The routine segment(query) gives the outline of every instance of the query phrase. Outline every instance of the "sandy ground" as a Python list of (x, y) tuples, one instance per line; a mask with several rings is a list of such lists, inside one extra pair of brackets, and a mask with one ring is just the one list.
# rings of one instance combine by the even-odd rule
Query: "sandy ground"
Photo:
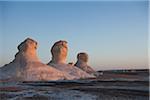
[(134, 73), (136, 72), (128, 73), (120, 73), (104, 72), (104, 74), (97, 78), (93, 79), (75, 80), (69, 81), (65, 80), (63, 81), (59, 81), (31, 82), (10, 82), (6, 81), (0, 82), (0, 99), (3, 100), (149, 100), (149, 73), (147, 72), (142, 72)]

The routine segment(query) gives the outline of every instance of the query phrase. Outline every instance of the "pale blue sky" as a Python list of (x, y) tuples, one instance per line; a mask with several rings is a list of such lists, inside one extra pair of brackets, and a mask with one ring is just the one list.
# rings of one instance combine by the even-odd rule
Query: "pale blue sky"
[(54, 42), (61, 40), (68, 40), (69, 51), (67, 61), (70, 62), (76, 62), (76, 56), (78, 52), (87, 52), (90, 58), (89, 61), (89, 65), (93, 66), (94, 69), (99, 70), (107, 69), (144, 68), (148, 67), (148, 2), (144, 1), (143, 2), (137, 1), (132, 2), (130, 1), (122, 2), (118, 1), (96, 2), (37, 2), (2, 2), (1, 0), (0, 5), (0, 58), (0, 66), (1, 66), (13, 60), (15, 55), (17, 51), (17, 45), (21, 42), (28, 37), (35, 39), (39, 43), (38, 50), (38, 55), (42, 62), (47, 63), (51, 58), (50, 49)]

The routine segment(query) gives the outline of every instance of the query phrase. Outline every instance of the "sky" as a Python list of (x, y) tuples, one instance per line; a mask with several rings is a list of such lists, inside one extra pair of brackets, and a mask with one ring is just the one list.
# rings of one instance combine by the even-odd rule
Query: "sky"
[(38, 56), (43, 63), (47, 63), (51, 60), (51, 56), (50, 49), (55, 42), (59, 40), (66, 40), (68, 43), (69, 50), (67, 58), (67, 62), (76, 62), (76, 57), (77, 53), (82, 52), (86, 52), (89, 56), (89, 60), (88, 64), (96, 70), (121, 69), (131, 69), (148, 68), (148, 1), (99, 1), (95, 1), (91, 2), (85, 1), (72, 2), (66, 1), (56, 1), (58, 2), (51, 1), (39, 2), (12, 1), (14, 2), (6, 1), (0, 1), (0, 67), (10, 62), (14, 59), (14, 56), (17, 52), (17, 46), (28, 37), (32, 38), (38, 42), (38, 47), (37, 52)]

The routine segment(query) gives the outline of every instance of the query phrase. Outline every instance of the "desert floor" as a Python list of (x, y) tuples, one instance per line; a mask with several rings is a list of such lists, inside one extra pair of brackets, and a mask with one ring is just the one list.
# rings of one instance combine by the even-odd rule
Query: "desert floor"
[(0, 99), (3, 100), (149, 100), (149, 71), (128, 72), (122, 72), (104, 71), (102, 76), (101, 74), (98, 78), (92, 79), (71, 80), (70, 81), (66, 80), (58, 81), (49, 81), (29, 82), (22, 82), (2, 81), (0, 83)]

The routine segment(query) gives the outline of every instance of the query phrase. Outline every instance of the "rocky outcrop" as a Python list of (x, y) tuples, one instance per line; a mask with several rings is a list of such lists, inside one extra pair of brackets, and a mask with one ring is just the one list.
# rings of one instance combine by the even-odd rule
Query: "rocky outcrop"
[(51, 66), (52, 66), (57, 69), (65, 73), (66, 74), (67, 74), (71, 77), (73, 77), (73, 79), (77, 79), (84, 78), (94, 77), (94, 76), (87, 73), (79, 68), (73, 66), (69, 64), (66, 64), (66, 60), (68, 49), (67, 42), (65, 41), (59, 40), (61, 41), (57, 41), (56, 44), (55, 42), (51, 49), (52, 56), (52, 60), (47, 64)]
[(15, 56), (15, 59), (10, 63), (0, 68), (0, 78), (1, 80), (6, 79), (8, 79), (20, 81), (35, 81), (50, 80), (54, 80), (71, 79), (68, 77), (62, 72), (52, 67), (42, 63), (41, 62), (38, 58), (36, 52), (37, 46), (37, 42), (32, 39), (28, 38), (26, 40), (21, 43), (18, 47), (18, 52)]
[(76, 66), (84, 71), (85, 71), (90, 74), (94, 74), (96, 72), (91, 68), (93, 67), (91, 67), (87, 64), (88, 60), (88, 54), (83, 52), (81, 54), (80, 52), (77, 56), (77, 61), (75, 65)]
[(65, 41), (59, 40), (61, 41), (57, 41), (52, 47), (51, 50), (52, 58), (51, 62), (54, 63), (58, 63), (61, 64), (59, 63), (64, 64), (66, 63), (66, 59), (68, 50), (67, 42)]

